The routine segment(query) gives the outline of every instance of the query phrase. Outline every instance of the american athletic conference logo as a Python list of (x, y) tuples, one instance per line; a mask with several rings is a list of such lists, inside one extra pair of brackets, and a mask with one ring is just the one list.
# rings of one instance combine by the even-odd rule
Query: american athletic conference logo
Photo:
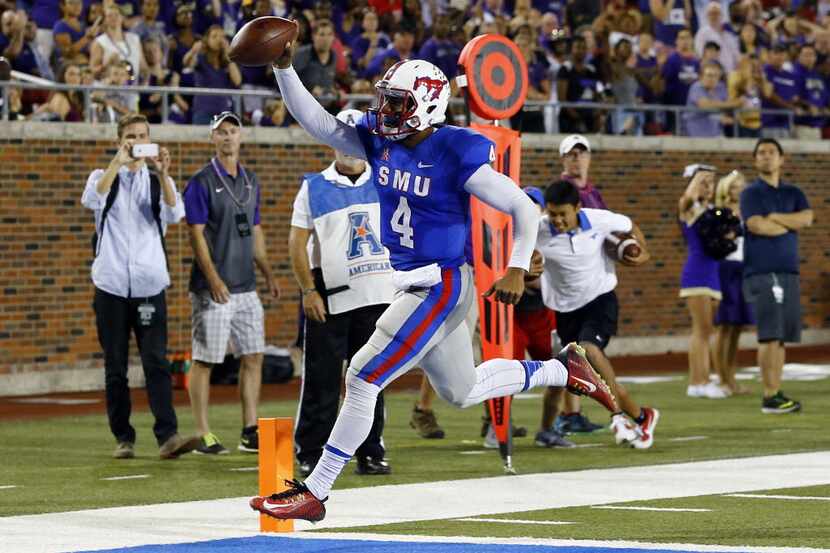
[(368, 255), (380, 255), (384, 253), (384, 249), (370, 225), (368, 212), (357, 212), (349, 214), (351, 229), (351, 236), (347, 256), (349, 260), (357, 258), (367, 254), (364, 250), (364, 246), (368, 247)]

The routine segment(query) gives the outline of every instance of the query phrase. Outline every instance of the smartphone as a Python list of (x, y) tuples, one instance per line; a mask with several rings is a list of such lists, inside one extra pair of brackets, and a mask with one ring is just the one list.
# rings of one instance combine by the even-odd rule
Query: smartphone
[(152, 158), (158, 157), (159, 152), (159, 148), (158, 144), (151, 143), (149, 144), (135, 144), (132, 149), (132, 157), (135, 158), (151, 157)]

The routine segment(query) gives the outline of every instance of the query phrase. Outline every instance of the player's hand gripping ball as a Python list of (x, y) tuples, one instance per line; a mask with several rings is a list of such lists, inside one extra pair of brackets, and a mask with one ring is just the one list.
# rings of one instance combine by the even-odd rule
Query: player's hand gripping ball
[(281, 57), (287, 45), (296, 39), (299, 28), (297, 22), (279, 17), (268, 16), (254, 19), (242, 27), (235, 35), (230, 45), (229, 54), (230, 60), (244, 66), (266, 66)]

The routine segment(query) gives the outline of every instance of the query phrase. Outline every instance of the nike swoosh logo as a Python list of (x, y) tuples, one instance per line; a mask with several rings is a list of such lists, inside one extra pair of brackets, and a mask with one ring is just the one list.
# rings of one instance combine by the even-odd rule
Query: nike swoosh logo
[(588, 393), (592, 393), (596, 391), (597, 389), (595, 385), (591, 382), (585, 380), (575, 376), (571, 376), (571, 378), (586, 387), (589, 391)]
[(417, 165), (419, 169), (434, 167), (434, 164), (425, 164), (419, 161)]
[(218, 193), (219, 193), (223, 191), (223, 188), (219, 188), (215, 189), (217, 194)]
[(263, 507), (270, 510), (277, 510), (291, 508), (295, 506), (291, 503), (285, 504), (278, 504), (270, 503), (267, 499), (263, 503)]

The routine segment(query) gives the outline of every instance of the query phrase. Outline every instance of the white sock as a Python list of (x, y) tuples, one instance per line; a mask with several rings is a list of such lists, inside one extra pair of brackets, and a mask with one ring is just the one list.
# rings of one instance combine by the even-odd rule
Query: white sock
[(330, 436), (324, 448), (323, 453), (314, 470), (304, 482), (312, 494), (319, 499), (327, 498), (335, 481), (358, 447), (364, 442), (370, 431), (374, 420), (374, 410), (380, 388), (353, 375), (351, 371), (347, 371), (345, 398)]
[(469, 394), (465, 405), (472, 405), (492, 398), (512, 395), (539, 386), (566, 386), (568, 374), (563, 364), (555, 359), (544, 361), (520, 361), (504, 359), (493, 359), (484, 362), (476, 368), (478, 375), (477, 382)]

